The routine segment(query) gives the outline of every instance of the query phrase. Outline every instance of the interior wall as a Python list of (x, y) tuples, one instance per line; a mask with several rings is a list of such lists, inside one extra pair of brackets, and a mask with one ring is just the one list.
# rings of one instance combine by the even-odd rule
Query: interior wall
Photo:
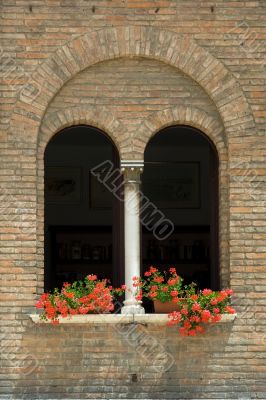
[[(45, 265), (45, 284), (47, 291), (51, 288), (62, 284), (61, 280), (64, 281), (71, 279), (82, 279), (83, 275), (70, 277), (71, 275), (61, 275), (61, 278), (56, 275), (59, 254), (58, 253), (58, 248), (61, 242), (54, 237), (55, 233), (52, 229), (55, 226), (66, 226), (107, 225), (112, 226), (112, 201), (110, 201), (110, 209), (100, 208), (96, 204), (92, 202), (92, 176), (90, 172), (91, 169), (106, 160), (113, 161), (115, 149), (107, 137), (101, 132), (92, 127), (86, 126), (75, 126), (58, 133), (49, 143), (45, 152), (45, 217), (44, 221), (45, 231), (44, 251)], [(82, 244), (90, 244), (90, 258), (91, 256), (91, 238), (82, 236), (80, 232), (76, 232), (71, 234), (68, 244), (67, 257), (69, 257), (74, 241), (77, 239), (81, 247), (80, 237), (82, 237)], [(98, 245), (105, 241), (102, 233), (98, 239)], [(108, 236), (108, 245), (112, 243), (112, 235), (111, 230)], [(98, 268), (92, 271), (88, 270), (88, 273), (97, 272)], [(74, 190), (71, 185), (74, 178)], [(48, 184), (52, 185), (49, 193)], [(49, 176), (49, 168), (53, 169)], [(74, 191), (75, 196), (70, 197)], [(52, 183), (48, 182), (50, 177)], [(60, 171), (56, 170), (57, 166)]]
[(151, 176), (156, 174), (156, 168), (147, 166), (149, 162), (169, 163), (172, 168), (176, 170), (176, 177), (178, 174), (179, 162), (194, 163), (199, 163), (199, 207), (183, 208), (176, 207), (174, 208), (161, 208), (165, 215), (172, 221), (174, 225), (207, 225), (210, 223), (209, 184), (209, 157), (210, 147), (208, 141), (199, 133), (193, 129), (188, 127), (176, 126), (178, 127), (170, 127), (160, 132), (151, 139), (147, 146), (145, 153), (145, 162), (147, 162), (146, 173), (144, 168), (143, 180), (147, 175)]
[(112, 160), (112, 149), (107, 146), (90, 146), (64, 145), (62, 146), (55, 146), (50, 148), (47, 154), (47, 166), (57, 166), (76, 167), (80, 168), (81, 176), (81, 187), (80, 200), (79, 204), (72, 205), (70, 204), (52, 204), (46, 205), (46, 214), (48, 218), (47, 223), (50, 225), (111, 225), (112, 221), (111, 219), (112, 215), (111, 209), (99, 208), (91, 208), (90, 191), (90, 169), (94, 167), (100, 163), (99, 155), (102, 160)]

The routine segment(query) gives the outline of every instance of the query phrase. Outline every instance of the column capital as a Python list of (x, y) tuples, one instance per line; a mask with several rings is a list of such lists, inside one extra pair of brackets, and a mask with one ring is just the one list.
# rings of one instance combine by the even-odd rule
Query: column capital
[(131, 183), (135, 182), (136, 183), (140, 183), (140, 175), (142, 174), (144, 167), (144, 161), (142, 160), (121, 160), (121, 171), (124, 175), (125, 179), (126, 182)]

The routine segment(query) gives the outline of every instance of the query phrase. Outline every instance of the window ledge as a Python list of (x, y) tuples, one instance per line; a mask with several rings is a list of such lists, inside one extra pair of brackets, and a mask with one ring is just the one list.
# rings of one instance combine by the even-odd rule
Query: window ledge
[[(168, 319), (168, 314), (137, 314), (133, 315), (113, 314), (89, 314), (85, 315), (77, 315), (65, 318), (59, 317), (59, 324), (86, 324), (90, 323), (95, 324), (127, 324), (131, 323), (150, 324), (156, 324), (163, 325), (167, 323)], [(29, 316), (34, 323), (39, 324), (50, 324), (50, 321), (45, 321), (41, 320), (39, 314), (30, 314)], [(220, 323), (232, 322), (236, 319), (237, 314), (223, 314)]]

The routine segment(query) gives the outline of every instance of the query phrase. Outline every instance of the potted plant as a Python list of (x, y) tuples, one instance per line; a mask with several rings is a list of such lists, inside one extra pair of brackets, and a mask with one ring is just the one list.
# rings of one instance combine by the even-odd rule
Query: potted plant
[(43, 320), (50, 320), (54, 324), (59, 324), (59, 316), (64, 318), (73, 315), (95, 313), (108, 313), (114, 310), (114, 304), (113, 300), (116, 295), (121, 296), (124, 291), (123, 287), (116, 289), (108, 285), (108, 280), (98, 280), (96, 275), (87, 275), (84, 280), (76, 281), (72, 284), (68, 283), (64, 283), (62, 289), (60, 290), (56, 288), (52, 293), (46, 293), (42, 294), (36, 304), (36, 308), (44, 310), (43, 311), (40, 317)]
[(154, 307), (156, 313), (164, 313), (178, 310), (180, 307), (180, 302), (184, 294), (184, 290), (182, 289), (183, 281), (181, 277), (177, 275), (176, 270), (174, 267), (169, 268), (169, 271), (160, 272), (157, 268), (151, 266), (148, 271), (144, 272), (144, 279), (139, 278), (135, 276), (133, 286), (137, 287), (139, 288), (137, 296), (139, 300), (143, 297), (146, 297), (153, 301)]
[(176, 270), (173, 266), (167, 271), (161, 272), (156, 268), (152, 266), (149, 270), (144, 273), (144, 278), (133, 277), (134, 281), (133, 286), (138, 288), (137, 298), (139, 301), (142, 297), (146, 297), (154, 301), (154, 308), (156, 313), (168, 313), (169, 320), (168, 326), (178, 326), (179, 333), (184, 336), (194, 336), (205, 332), (205, 325), (208, 323), (215, 323), (220, 321), (222, 314), (235, 314), (235, 309), (230, 305), (233, 292), (230, 288), (219, 291), (214, 291), (210, 289), (199, 290), (194, 282), (189, 285), (183, 285), (183, 279), (176, 274)]

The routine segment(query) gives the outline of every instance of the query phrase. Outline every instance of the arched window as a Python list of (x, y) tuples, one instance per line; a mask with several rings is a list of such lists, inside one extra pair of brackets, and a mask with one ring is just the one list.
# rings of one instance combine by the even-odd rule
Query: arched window
[(142, 226), (142, 261), (143, 271), (150, 265), (155, 265), (163, 270), (172, 265), (177, 268), (177, 272), (184, 278), (187, 283), (194, 281), (202, 288), (209, 287), (213, 289), (219, 288), (219, 254), (218, 231), (218, 156), (215, 147), (204, 134), (198, 130), (188, 126), (173, 126), (162, 130), (151, 139), (146, 148), (144, 162), (144, 171), (142, 177), (142, 189), (144, 194), (164, 216), (172, 222), (173, 230), (169, 236), (157, 237), (144, 222)]
[(101, 131), (95, 128), (87, 126), (74, 126), (63, 130), (53, 137), (48, 144), (45, 151), (45, 168), (44, 172), (45, 184), (45, 289), (49, 290), (55, 287), (60, 287), (64, 281), (72, 282), (79, 279), (90, 273), (97, 274), (99, 278), (108, 278), (113, 284), (117, 285), (121, 283), (123, 279), (123, 236), (121, 228), (122, 224), (116, 224), (116, 232), (114, 233), (113, 220), (119, 221), (122, 217), (121, 205), (109, 191), (95, 179), (90, 170), (108, 159), (115, 165), (119, 166), (119, 158), (117, 150), (109, 138)]

